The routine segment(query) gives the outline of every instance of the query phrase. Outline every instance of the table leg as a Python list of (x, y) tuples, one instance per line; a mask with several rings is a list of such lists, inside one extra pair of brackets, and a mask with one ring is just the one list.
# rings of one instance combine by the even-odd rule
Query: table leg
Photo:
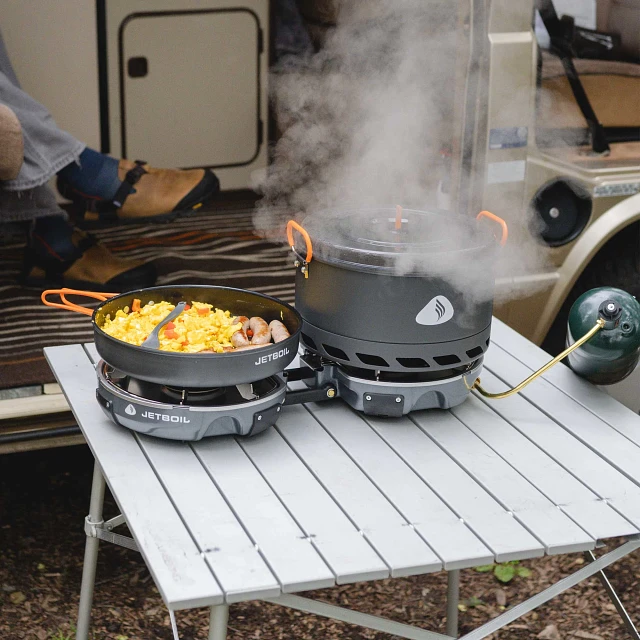
[[(85, 550), (78, 617), (76, 636), (76, 640), (88, 640), (93, 596), (99, 545), (99, 538), (87, 536)], [(93, 524), (101, 523), (103, 519), (103, 506), (105, 490), (105, 481), (100, 466), (96, 460), (94, 467), (89, 514), (89, 522)]]
[[(613, 587), (605, 574), (601, 569), (596, 575), (600, 580), (617, 610), (630, 636), (635, 640), (640, 640), (640, 635), (629, 615)], [(592, 562), (596, 560), (596, 557), (591, 550), (584, 553), (584, 555), (588, 562)]]
[(460, 570), (453, 570), (448, 572), (447, 604), (446, 623), (446, 631), (447, 635), (456, 638), (458, 637), (458, 614), (460, 575)]
[(210, 623), (208, 640), (226, 640), (227, 636), (227, 625), (229, 613), (229, 605), (219, 605), (210, 607)]

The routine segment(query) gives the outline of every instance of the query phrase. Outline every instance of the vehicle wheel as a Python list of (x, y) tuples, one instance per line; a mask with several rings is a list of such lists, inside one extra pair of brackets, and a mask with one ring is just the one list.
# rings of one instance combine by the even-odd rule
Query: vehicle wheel
[(545, 351), (554, 356), (561, 352), (566, 346), (566, 330), (569, 312), (573, 304), (579, 296), (591, 289), (604, 286), (611, 286), (621, 289), (640, 299), (640, 223), (634, 223), (620, 232), (605, 244), (581, 275), (567, 297), (541, 346)]

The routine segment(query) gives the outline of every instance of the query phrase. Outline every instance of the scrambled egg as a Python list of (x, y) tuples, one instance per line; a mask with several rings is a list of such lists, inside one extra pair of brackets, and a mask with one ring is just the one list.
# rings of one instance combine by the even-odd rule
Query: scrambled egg
[[(187, 305), (184, 312), (171, 322), (167, 323), (159, 333), (160, 350), (187, 353), (194, 353), (206, 350), (222, 352), (232, 347), (230, 339), (233, 334), (242, 328), (242, 323), (234, 323), (234, 318), (229, 311), (224, 311), (206, 303), (193, 302), (191, 306)], [(134, 300), (133, 311), (126, 307), (122, 310), (118, 310), (112, 319), (108, 314), (101, 329), (110, 336), (131, 344), (139, 346), (148, 336), (155, 326), (176, 307), (168, 302), (149, 303), (139, 309), (139, 301)]]

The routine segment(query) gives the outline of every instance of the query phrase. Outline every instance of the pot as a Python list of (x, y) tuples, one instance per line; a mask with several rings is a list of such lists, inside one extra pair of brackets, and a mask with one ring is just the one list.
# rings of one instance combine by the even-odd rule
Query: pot
[(488, 348), (493, 307), (494, 267), (498, 244), (490, 226), (481, 221), (486, 218), (498, 223), (502, 230), (500, 244), (507, 240), (507, 223), (489, 212), (481, 212), (476, 219), (450, 212), (405, 210), (399, 207), (344, 211), (326, 211), (307, 217), (301, 225), (294, 221), (287, 223), (288, 242), (296, 256), (296, 307), (303, 319), (301, 341), (307, 349), (350, 367), (393, 372), (435, 372), (469, 366)]
[[(296, 356), (302, 323), (300, 315), (289, 305), (272, 297), (250, 291), (225, 287), (192, 285), (155, 287), (120, 294), (89, 292), (66, 289), (43, 291), (42, 300), (46, 305), (79, 312), (92, 317), (95, 346), (102, 359), (116, 369), (135, 378), (178, 388), (205, 388), (224, 387), (261, 380), (282, 371)], [(176, 305), (180, 301), (208, 303), (237, 315), (260, 316), (268, 322), (275, 319), (281, 320), (289, 330), (290, 337), (281, 342), (254, 349), (217, 353), (181, 353), (153, 350), (130, 344), (110, 336), (101, 329), (107, 314), (114, 316), (117, 311), (131, 306), (135, 298), (140, 300), (142, 306), (151, 301), (166, 301)], [(101, 304), (93, 311), (69, 301), (66, 295), (81, 295), (100, 300)], [(51, 294), (60, 294), (61, 303), (50, 302), (46, 297)]]

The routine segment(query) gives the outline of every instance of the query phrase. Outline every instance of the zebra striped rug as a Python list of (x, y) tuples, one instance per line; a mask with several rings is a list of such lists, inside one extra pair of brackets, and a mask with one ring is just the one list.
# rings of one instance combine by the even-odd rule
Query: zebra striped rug
[[(225, 201), (224, 208), (217, 207), (167, 224), (122, 226), (92, 233), (115, 253), (124, 257), (155, 261), (159, 273), (158, 284), (204, 284), (230, 286), (258, 291), (291, 303), (294, 299), (294, 273), (288, 246), (270, 243), (255, 235), (252, 220), (253, 210), (246, 201), (233, 204)], [(42, 347), (92, 341), (92, 328), (89, 318), (75, 313), (45, 307), (40, 301), (41, 291), (19, 287), (15, 282), (21, 268), (24, 238), (18, 236), (4, 240), (0, 250), (0, 390), (55, 381), (42, 354)]]

